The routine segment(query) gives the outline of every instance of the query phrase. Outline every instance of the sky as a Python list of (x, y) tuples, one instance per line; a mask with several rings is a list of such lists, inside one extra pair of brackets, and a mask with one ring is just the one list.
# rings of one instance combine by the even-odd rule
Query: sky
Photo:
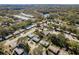
[(0, 4), (79, 4), (79, 0), (0, 0)]

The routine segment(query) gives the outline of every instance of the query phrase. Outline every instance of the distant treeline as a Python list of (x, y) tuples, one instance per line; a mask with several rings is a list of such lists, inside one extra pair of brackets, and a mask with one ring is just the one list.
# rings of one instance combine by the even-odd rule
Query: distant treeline
[(5, 10), (10, 10), (8, 9), (13, 10), (28, 9), (32, 9), (39, 8), (37, 9), (42, 8), (79, 8), (79, 5), (77, 4), (73, 5), (75, 4), (69, 4), (71, 5), (67, 4), (68, 5), (62, 4), (1, 4), (0, 6), (0, 10), (7, 9)]

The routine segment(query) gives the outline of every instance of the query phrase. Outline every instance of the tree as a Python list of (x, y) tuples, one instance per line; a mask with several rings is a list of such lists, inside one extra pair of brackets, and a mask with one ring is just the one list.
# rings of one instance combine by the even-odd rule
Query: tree
[(43, 32), (38, 30), (35, 31), (35, 32), (38, 36), (39, 34), (39, 36), (41, 40), (44, 36)]
[(59, 34), (56, 36), (57, 35), (53, 35), (51, 41), (52, 39), (52, 43), (56, 45), (62, 47), (60, 48), (65, 47), (66, 47), (66, 40), (63, 34)]
[(14, 19), (10, 18), (5, 20), (7, 21), (5, 22), (9, 23), (13, 23), (14, 21)]
[(79, 55), (79, 42), (78, 42), (71, 40), (66, 42), (68, 43), (68, 45), (70, 48), (73, 53), (74, 51), (74, 53)]
[(66, 47), (66, 40), (64, 36), (64, 34), (58, 34), (59, 41), (58, 39), (59, 42), (58, 42), (61, 48), (62, 47)]
[(7, 32), (6, 31), (3, 27), (0, 27), (0, 35), (5, 36)]
[(32, 24), (33, 23), (29, 20), (30, 21), (25, 21), (19, 22), (17, 25), (16, 23), (17, 28), (23, 28), (27, 26)]
[(20, 39), (16, 42), (19, 44), (22, 44), (25, 51), (26, 53), (27, 51), (27, 55), (29, 53), (30, 49), (30, 48), (27, 42), (27, 37), (23, 37), (19, 38)]
[(0, 55), (4, 55), (4, 49), (1, 43), (0, 44)]

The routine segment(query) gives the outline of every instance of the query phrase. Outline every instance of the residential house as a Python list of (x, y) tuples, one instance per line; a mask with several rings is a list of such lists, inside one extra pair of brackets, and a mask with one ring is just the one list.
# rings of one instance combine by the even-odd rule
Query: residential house
[(12, 34), (9, 35), (4, 38), (8, 39), (12, 37)]
[(17, 55), (22, 55), (24, 53), (24, 49), (15, 48), (14, 50), (14, 54)]
[(66, 51), (64, 50), (66, 49), (61, 49), (59, 53), (57, 54), (62, 55), (68, 55), (70, 54)]
[(30, 38), (34, 37), (34, 34), (31, 33), (31, 34), (26, 35)]
[(47, 35), (51, 32), (49, 31), (43, 31), (44, 36), (45, 35)]
[(35, 36), (31, 39), (34, 41), (38, 43), (40, 40), (40, 38), (36, 36)]
[(60, 48), (53, 45), (54, 46), (50, 45), (48, 48), (48, 50), (56, 55), (57, 55), (60, 49)]
[(48, 47), (49, 46), (49, 42), (45, 41), (46, 40), (41, 40), (40, 43), (42, 45), (45, 47)]
[(34, 24), (32, 25), (27, 26), (24, 28), (28, 30), (36, 26), (36, 24)]
[(16, 55), (27, 55), (28, 54), (27, 51), (24, 50), (24, 45), (23, 44), (19, 44), (18, 47), (17, 45), (13, 51), (13, 54)]

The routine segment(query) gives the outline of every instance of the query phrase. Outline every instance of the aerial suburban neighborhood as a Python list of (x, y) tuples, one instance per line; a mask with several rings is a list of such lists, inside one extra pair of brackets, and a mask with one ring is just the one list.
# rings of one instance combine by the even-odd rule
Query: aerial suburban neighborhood
[(44, 5), (40, 4), (42, 5), (37, 4), (39, 5), (1, 5), (0, 8), (0, 55), (79, 55), (79, 5), (52, 5), (54, 4), (50, 5)]

